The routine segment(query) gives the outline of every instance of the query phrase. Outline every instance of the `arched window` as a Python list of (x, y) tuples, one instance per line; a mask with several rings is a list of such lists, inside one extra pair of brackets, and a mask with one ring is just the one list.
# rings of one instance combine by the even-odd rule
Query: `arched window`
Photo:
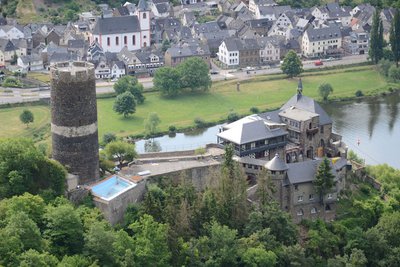
[(132, 45), (136, 45), (136, 37), (134, 34), (132, 37)]
[(128, 42), (127, 37), (128, 36), (124, 36), (124, 45), (127, 45)]
[(107, 45), (110, 46), (110, 37), (107, 37)]
[(147, 47), (147, 42), (144, 42), (143, 45), (143, 47)]
[(143, 13), (143, 19), (146, 19), (147, 15), (146, 13)]
[(119, 45), (119, 37), (116, 37), (115, 40), (116, 45)]

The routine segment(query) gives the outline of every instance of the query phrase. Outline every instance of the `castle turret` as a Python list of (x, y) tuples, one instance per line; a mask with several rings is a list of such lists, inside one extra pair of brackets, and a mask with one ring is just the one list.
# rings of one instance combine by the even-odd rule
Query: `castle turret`
[(279, 154), (275, 154), (275, 156), (272, 160), (268, 161), (265, 165), (265, 167), (269, 172), (271, 176), (272, 182), (274, 185), (275, 189), (273, 194), (275, 199), (280, 200), (278, 201), (281, 205), (281, 209), (283, 207), (284, 199), (283, 200), (284, 195), (283, 188), (283, 182), (286, 177), (288, 166), (280, 157)]
[(58, 161), (66, 167), (68, 172), (78, 177), (78, 184), (84, 184), (99, 179), (99, 149), (98, 142), (97, 109), (94, 65), (86, 62), (64, 62), (52, 65), (50, 69), (51, 79), (51, 121), (52, 143), (52, 155), (54, 159)]

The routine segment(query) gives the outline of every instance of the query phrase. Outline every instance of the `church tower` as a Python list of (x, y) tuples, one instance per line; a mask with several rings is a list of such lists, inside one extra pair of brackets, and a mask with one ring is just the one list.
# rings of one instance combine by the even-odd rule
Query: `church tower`
[(141, 47), (147, 47), (151, 45), (150, 34), (150, 10), (148, 5), (147, 0), (139, 0), (139, 1), (136, 12), (140, 25), (141, 33)]

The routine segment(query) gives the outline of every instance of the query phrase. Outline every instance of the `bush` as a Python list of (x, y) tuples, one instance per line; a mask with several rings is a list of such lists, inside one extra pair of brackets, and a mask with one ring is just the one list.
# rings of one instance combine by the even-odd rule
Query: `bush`
[(239, 119), (239, 115), (237, 113), (233, 112), (231, 112), (228, 116), (227, 118), (228, 122), (233, 122)]
[(250, 112), (254, 114), (258, 114), (260, 112), (258, 108), (256, 107), (251, 107), (250, 110)]
[(113, 141), (117, 141), (115, 140), (117, 139), (115, 134), (113, 133), (107, 133), (103, 135), (103, 140), (102, 140), (104, 144), (105, 145), (106, 145), (111, 142)]
[(170, 125), (169, 128), (168, 127), (170, 133), (175, 133), (177, 129), (176, 128), (174, 125)]
[(368, 196), (370, 195), (371, 191), (370, 187), (368, 185), (362, 184), (360, 187), (360, 191), (364, 194)]
[(22, 87), (22, 82), (17, 79), (13, 77), (8, 77), (3, 81), (2, 86), (7, 87)]
[(197, 128), (202, 128), (206, 127), (206, 122), (201, 118), (195, 118), (194, 122)]
[(390, 61), (386, 59), (383, 59), (379, 61), (378, 66), (378, 70), (383, 76), (388, 77), (389, 73), (389, 70), (392, 65), (392, 61), (391, 63)]
[(362, 97), (364, 95), (362, 91), (361, 90), (357, 90), (355, 93), (355, 96), (358, 97)]
[(392, 65), (389, 69), (389, 77), (391, 81), (396, 82), (400, 81), (400, 68), (398, 68), (394, 65)]
[(198, 148), (195, 150), (195, 155), (202, 155), (206, 153), (206, 149), (202, 147)]

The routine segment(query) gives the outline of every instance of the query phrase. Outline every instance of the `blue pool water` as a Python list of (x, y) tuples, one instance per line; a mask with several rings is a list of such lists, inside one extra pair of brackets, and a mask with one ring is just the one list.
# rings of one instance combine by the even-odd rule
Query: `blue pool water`
[(120, 193), (124, 191), (129, 188), (134, 187), (136, 184), (116, 176), (114, 176), (92, 187), (91, 189), (94, 194), (102, 198), (107, 199), (111, 199)]

